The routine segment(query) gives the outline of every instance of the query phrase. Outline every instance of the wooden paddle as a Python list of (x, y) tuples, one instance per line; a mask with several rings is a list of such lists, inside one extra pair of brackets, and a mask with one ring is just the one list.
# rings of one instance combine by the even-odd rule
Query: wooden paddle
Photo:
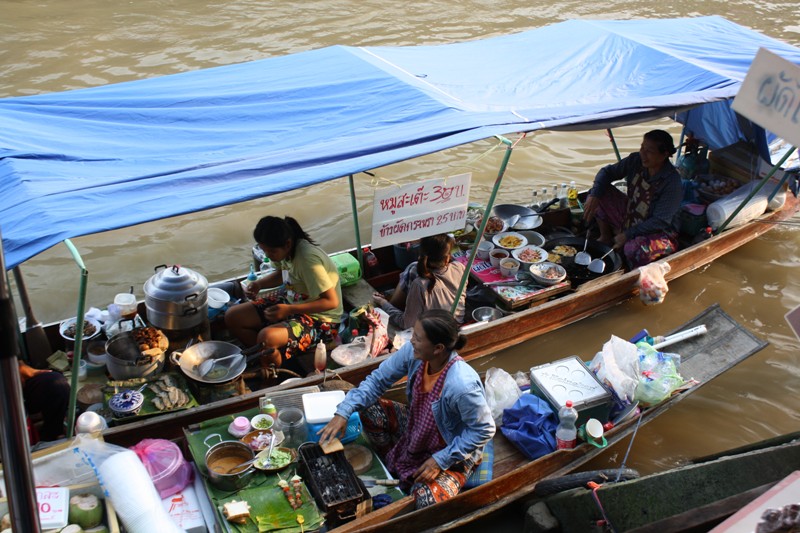
[(32, 366), (39, 368), (46, 366), (46, 360), (53, 352), (52, 348), (42, 325), (35, 317), (32, 308), (20, 268), (17, 266), (13, 268), (14, 276), (26, 319), (26, 328), (23, 335), (28, 358)]

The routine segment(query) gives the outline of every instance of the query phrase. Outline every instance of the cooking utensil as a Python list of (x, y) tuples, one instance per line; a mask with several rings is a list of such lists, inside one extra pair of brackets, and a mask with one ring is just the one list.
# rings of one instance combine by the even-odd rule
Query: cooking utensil
[(272, 450), (272, 445), (274, 442), (274, 434), (271, 439), (271, 445), (269, 449), (266, 455), (265, 454), (266, 449), (261, 451), (252, 458), (237, 465), (230, 468), (227, 473), (230, 474), (238, 471), (243, 467), (247, 466), (253, 463), (257, 460), (266, 457), (269, 462), (269, 455)]
[[(238, 346), (224, 341), (203, 341), (187, 347), (183, 352), (177, 351), (172, 352), (170, 359), (172, 363), (179, 367), (185, 376), (197, 382), (208, 384), (220, 384), (229, 382), (236, 378), (243, 373), (249, 361), (259, 356), (263, 350), (263, 346), (259, 344), (242, 351)], [(224, 357), (238, 353), (245, 357), (238, 360), (237, 364), (229, 367), (228, 372), (220, 375), (202, 376), (199, 371), (200, 364), (207, 359), (215, 359)]]
[(365, 487), (369, 488), (377, 486), (382, 486), (393, 487), (399, 485), (400, 481), (396, 479), (376, 479), (360, 477), (361, 481), (363, 482)]
[[(228, 458), (249, 459), (254, 458), (255, 454), (246, 444), (238, 441), (223, 441), (221, 435), (216, 433), (206, 437), (203, 442), (208, 448), (205, 457), (206, 468), (210, 482), (218, 489), (229, 492), (237, 491), (247, 486), (252, 476), (256, 473), (256, 469), (250, 464), (244, 471), (233, 473), (219, 473), (213, 467)], [(220, 442), (212, 446), (207, 442), (213, 438), (219, 438)]]
[(613, 248), (607, 251), (604, 255), (599, 258), (592, 260), (588, 266), (588, 268), (592, 273), (600, 274), (604, 272), (606, 266), (604, 261), (605, 257), (609, 255), (613, 250)]
[[(240, 364), (240, 361), (244, 356), (240, 353), (233, 354), (218, 358), (211, 359), (207, 359), (201, 362), (198, 368), (199, 375), (204, 378), (218, 366), (227, 366), (229, 371), (230, 368)], [(219, 365), (223, 361), (230, 361), (225, 365)]]
[(270, 444), (268, 448), (266, 459), (266, 461), (263, 466), (268, 469), (271, 465), (271, 454), (275, 444), (276, 439), (274, 433), (272, 433), (270, 439)]
[[(612, 253), (604, 259), (606, 265), (605, 274), (597, 274), (588, 270), (586, 266), (575, 264), (574, 257), (583, 245), (584, 239), (579, 237), (566, 235), (559, 237), (550, 237), (544, 247), (548, 252), (552, 252), (557, 246), (569, 246), (575, 248), (576, 252), (573, 256), (562, 256), (560, 263), (565, 269), (573, 288), (606, 274), (622, 269), (622, 261), (618, 253)], [(612, 248), (607, 245), (598, 241), (594, 240), (590, 238), (587, 248), (587, 253), (594, 257), (600, 256)]]
[(24, 280), (19, 266), (15, 266), (13, 270), (17, 288), (24, 311), (26, 328), (23, 334), (26, 349), (28, 356), (34, 367), (38, 368), (43, 366), (47, 359), (53, 352), (52, 348), (50, 344), (41, 322), (36, 319), (28, 295)]
[(585, 239), (583, 250), (577, 254), (574, 259), (574, 262), (579, 265), (588, 266), (592, 261), (592, 256), (585, 251), (588, 245), (589, 235), (588, 230)]
[(176, 265), (169, 267), (165, 265), (155, 266), (155, 274), (149, 278), (144, 285), (145, 301), (148, 321), (155, 327), (171, 330), (178, 330), (191, 329), (207, 320), (208, 312), (208, 306), (207, 295), (208, 283), (205, 277), (190, 269)]

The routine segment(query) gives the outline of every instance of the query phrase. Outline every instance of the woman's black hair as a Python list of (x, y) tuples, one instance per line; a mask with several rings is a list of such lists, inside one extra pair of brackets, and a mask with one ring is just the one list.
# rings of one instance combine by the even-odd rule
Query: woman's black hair
[(664, 130), (656, 129), (658, 130), (651, 130), (644, 135), (644, 138), (656, 143), (657, 147), (660, 153), (665, 153), (670, 156), (676, 153), (676, 150), (672, 136)]
[(259, 220), (253, 232), (254, 240), (265, 247), (276, 248), (286, 245), (287, 240), (292, 239), (292, 245), (289, 254), (290, 259), (294, 257), (298, 241), (304, 239), (315, 245), (315, 243), (294, 218), (287, 216), (283, 218), (272, 216), (265, 216)]
[(453, 240), (448, 234), (440, 234), (426, 237), (420, 239), (420, 252), (417, 264), (417, 272), (420, 276), (429, 280), (426, 292), (431, 293), (437, 280), (432, 270), (440, 268), (447, 264)]
[(421, 313), (418, 319), (429, 341), (434, 344), (443, 344), (447, 350), (451, 351), (460, 349), (466, 345), (467, 339), (460, 331), (458, 323), (449, 311), (442, 309), (429, 309)]

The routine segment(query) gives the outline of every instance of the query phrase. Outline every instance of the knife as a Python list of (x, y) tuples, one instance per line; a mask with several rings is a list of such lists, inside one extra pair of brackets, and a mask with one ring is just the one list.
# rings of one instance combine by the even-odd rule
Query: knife
[(377, 486), (382, 486), (393, 487), (399, 485), (400, 481), (396, 479), (380, 479), (364, 478), (360, 478), (363, 483), (365, 487), (369, 488)]

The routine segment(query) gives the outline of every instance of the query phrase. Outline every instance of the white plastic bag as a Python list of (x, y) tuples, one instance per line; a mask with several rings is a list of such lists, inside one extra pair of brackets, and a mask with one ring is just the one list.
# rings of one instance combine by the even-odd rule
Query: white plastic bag
[[(768, 182), (761, 189), (745, 206), (725, 228), (731, 228), (745, 223), (762, 215), (768, 210), (778, 210), (785, 201), (785, 191), (781, 191), (769, 202), (769, 197), (775, 190), (776, 183)], [(706, 212), (709, 224), (714, 230), (718, 229), (737, 208), (746, 197), (759, 185), (760, 181), (752, 181), (738, 189), (729, 195), (716, 201), (709, 205)]]
[(498, 427), (502, 424), (503, 409), (512, 407), (522, 394), (522, 392), (513, 377), (507, 372), (501, 369), (492, 367), (486, 372), (485, 385), (487, 401), (492, 415)]
[(360, 336), (353, 339), (351, 343), (340, 345), (334, 348), (330, 355), (333, 360), (338, 364), (344, 366), (352, 365), (366, 360), (369, 355), (369, 346), (367, 343), (367, 337)]
[(668, 286), (664, 276), (671, 268), (667, 262), (656, 262), (640, 267), (639, 279), (637, 284), (639, 288), (639, 295), (642, 302), (646, 305), (652, 305), (659, 304), (663, 302), (668, 291)]
[(630, 403), (634, 397), (640, 376), (638, 350), (635, 345), (616, 336), (612, 336), (604, 345), (602, 351), (597, 353), (589, 365), (590, 370), (594, 372), (598, 379), (612, 389), (618, 398), (624, 403)]
[(409, 342), (413, 334), (413, 327), (408, 329), (396, 332), (392, 341), (392, 348), (394, 351), (398, 350), (407, 342)]

